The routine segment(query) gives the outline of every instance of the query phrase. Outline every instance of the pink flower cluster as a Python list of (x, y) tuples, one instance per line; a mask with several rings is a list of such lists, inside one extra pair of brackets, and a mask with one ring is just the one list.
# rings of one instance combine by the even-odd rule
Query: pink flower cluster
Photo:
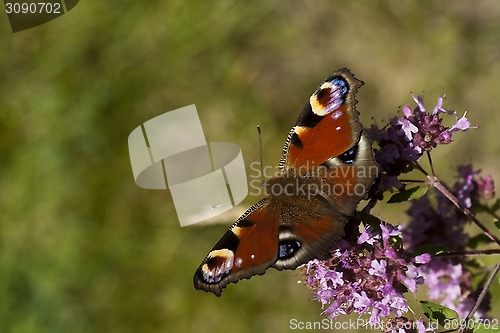
[[(423, 318), (416, 318), (403, 295), (416, 292), (417, 288), (425, 282), (430, 299), (457, 311), (460, 318), (464, 318), (475, 303), (480, 289), (472, 290), (470, 267), (463, 258), (433, 258), (427, 253), (416, 256), (410, 254), (423, 245), (440, 245), (449, 250), (465, 250), (470, 236), (463, 230), (468, 219), (449, 199), (439, 192), (428, 191), (423, 197), (410, 201), (410, 207), (407, 213), (411, 220), (403, 230), (401, 226), (393, 226), (384, 222), (374, 223), (365, 228), (356, 241), (340, 240), (328, 260), (313, 260), (304, 266), (306, 284), (312, 288), (315, 299), (321, 303), (325, 313), (332, 319), (342, 314), (358, 313), (370, 315), (369, 324), (376, 325), (411, 322), (415, 323), (419, 333), (425, 332)], [(366, 206), (370, 208), (383, 198), (384, 191), (403, 190), (404, 186), (398, 177), (416, 168), (427, 174), (419, 163), (421, 156), (442, 144), (450, 144), (454, 132), (467, 130), (472, 127), (465, 113), (460, 119), (455, 112), (443, 109), (443, 97), (439, 98), (432, 111), (427, 112), (421, 97), (413, 97), (417, 106), (412, 110), (407, 104), (403, 109), (403, 117), (391, 119), (388, 125), (382, 128), (374, 125), (366, 131), (375, 145), (375, 158), (383, 172), (370, 191), (370, 203)], [(458, 167), (458, 178), (449, 191), (467, 208), (474, 208), (480, 202), (494, 197), (494, 183), (491, 176), (482, 177), (469, 165)], [(483, 318), (489, 309), (488, 297), (475, 314)], [(444, 126), (442, 115), (455, 116), (452, 126)], [(410, 311), (414, 319), (409, 319), (404, 315)]]
[(407, 258), (401, 243), (401, 229), (388, 224), (380, 223), (380, 230), (369, 225), (359, 237), (356, 244), (351, 244), (345, 240), (341, 240), (337, 249), (332, 253), (332, 257), (327, 261), (312, 260), (305, 266), (306, 282), (313, 290), (316, 298), (326, 308), (324, 312), (332, 319), (342, 314), (348, 314), (353, 312), (370, 314), (370, 324), (375, 325), (379, 324), (382, 317), (396, 316), (400, 317), (408, 311), (408, 304), (403, 295), (408, 291), (415, 292), (418, 285), (424, 281), (414, 264), (424, 264), (430, 260), (430, 256), (426, 254), (411, 259)]
[[(442, 106), (443, 102), (443, 97), (439, 98), (437, 104), (431, 112), (427, 112), (421, 97), (414, 97), (414, 100), (417, 105), (413, 110), (407, 105), (403, 107), (403, 117), (399, 118), (395, 117), (389, 121), (389, 124), (382, 128), (372, 125), (367, 132), (372, 141), (376, 142), (380, 148), (375, 149), (375, 159), (384, 172), (380, 185), (382, 189), (401, 189), (404, 185), (396, 178), (401, 174), (407, 172), (413, 168), (413, 163), (419, 160), (425, 150), (428, 152), (435, 148), (440, 144), (448, 144), (452, 142), (452, 134), (457, 131), (467, 131), (471, 126), (465, 113), (460, 119), (454, 111), (445, 110)], [(450, 115), (455, 117), (453, 126), (449, 127), (443, 125), (443, 121), (442, 114)]]
[[(421, 245), (426, 244), (440, 245), (450, 250), (464, 250), (467, 244), (468, 236), (464, 229), (467, 222), (466, 216), (460, 211), (446, 198), (440, 193), (435, 193), (434, 198), (430, 198), (430, 192), (421, 198), (412, 201), (407, 214), (411, 217), (409, 224), (403, 229), (403, 235), (407, 249), (412, 250)], [(419, 268), (420, 274), (424, 277), (428, 291), (429, 300), (437, 301), (442, 305), (455, 310), (461, 318), (465, 317), (474, 304), (474, 294), (476, 298), (479, 290), (472, 290), (471, 282), (472, 278), (469, 269), (464, 265), (466, 258), (434, 258), (427, 264)], [(457, 167), (458, 177), (453, 187), (453, 193), (467, 208), (471, 208), (482, 200), (489, 200), (494, 194), (494, 183), (491, 176), (479, 177), (479, 171), (474, 171), (471, 165), (463, 165)], [(489, 309), (489, 303), (483, 302), (476, 313), (477, 317), (484, 318)]]

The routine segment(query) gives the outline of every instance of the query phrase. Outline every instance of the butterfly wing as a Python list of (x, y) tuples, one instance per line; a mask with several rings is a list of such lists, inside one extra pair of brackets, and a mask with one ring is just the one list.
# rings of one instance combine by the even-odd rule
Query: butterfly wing
[[(362, 130), (355, 107), (355, 92), (364, 83), (355, 78), (348, 69), (341, 69), (325, 80), (311, 97), (288, 136), (280, 163), (281, 176), (267, 181), (268, 191), (273, 185), (291, 190), (290, 193), (273, 194), (257, 203), (238, 219), (213, 248), (196, 271), (194, 278), (195, 288), (204, 290), (220, 296), (224, 287), (229, 283), (265, 273), (266, 268), (293, 269), (313, 258), (326, 258), (333, 243), (344, 234), (344, 225), (353, 214), (359, 201), (366, 196), (367, 190), (376, 175), (377, 167), (374, 162), (370, 142)], [(316, 189), (314, 194), (300, 192), (303, 187)], [(318, 167), (322, 167), (320, 173), (314, 170)], [(359, 172), (364, 170), (365, 174), (361, 178)], [(356, 186), (362, 190), (355, 191)]]
[(355, 94), (363, 82), (357, 79), (348, 69), (345, 68), (337, 71), (325, 80), (311, 96), (309, 101), (303, 109), (291, 131), (286, 142), (283, 155), (280, 164), (281, 168), (305, 166), (311, 168), (318, 166), (329, 159), (340, 155), (352, 147), (358, 139), (362, 127), (358, 119), (358, 113), (355, 107), (356, 103)]
[[(297, 179), (291, 178), (276, 179), (283, 185), (294, 184), (296, 193), (303, 193), (297, 195), (272, 197), (270, 198), (282, 204), (278, 237), (278, 243), (279, 255), (273, 267), (279, 270), (284, 269), (294, 269), (314, 258), (323, 259), (328, 258), (331, 249), (336, 240), (344, 234), (344, 226), (349, 218), (340, 211), (337, 201), (324, 193), (322, 188), (325, 184), (322, 180), (314, 178)], [(303, 189), (312, 190), (304, 195)]]
[(344, 233), (344, 226), (355, 213), (357, 205), (367, 194), (370, 187), (378, 173), (378, 167), (374, 161), (371, 143), (362, 129), (355, 106), (357, 102), (355, 94), (363, 82), (356, 79), (348, 69), (341, 69), (326, 79), (315, 91), (299, 116), (287, 139), (280, 163), (281, 179), (276, 181), (284, 187), (294, 180), (307, 185), (306, 195), (301, 190), (303, 186), (295, 186), (295, 192), (302, 195), (283, 195), (275, 199), (286, 202), (291, 206), (300, 209), (293, 213), (296, 218), (292, 218), (286, 223), (281, 220), (281, 225), (287, 224), (287, 238), (289, 242), (297, 244), (297, 249), (291, 255), (292, 260), (278, 260), (274, 267), (279, 268), (294, 268), (313, 258), (325, 258), (335, 243)]
[(356, 78), (348, 69), (344, 68), (337, 71), (325, 80), (311, 96), (290, 132), (280, 162), (280, 172), (285, 175), (299, 175), (305, 171), (309, 174), (318, 174), (315, 170), (322, 166), (328, 168), (328, 173), (319, 176), (329, 180), (332, 184), (331, 196), (336, 200), (345, 214), (352, 215), (359, 201), (366, 197), (369, 188), (378, 173), (378, 167), (374, 160), (371, 143), (366, 135), (358, 118), (359, 113), (356, 109), (357, 100), (355, 95), (357, 91), (364, 83)]
[[(333, 211), (321, 200), (302, 200), (299, 206), (281, 201), (272, 197), (260, 201), (252, 207), (233, 224), (209, 253), (194, 274), (194, 287), (220, 296), (225, 285), (256, 275), (264, 274), (269, 267), (273, 267), (279, 270), (286, 269), (294, 269), (298, 266), (314, 258), (326, 257), (331, 244), (343, 231), (343, 223), (338, 223), (344, 218)], [(297, 228), (297, 224), (304, 227)], [(305, 209), (306, 204), (309, 208)]]
[(194, 276), (194, 288), (204, 290), (220, 296), (223, 288), (229, 283), (258, 274), (263, 274), (267, 268), (276, 262), (278, 255), (278, 237), (280, 208), (268, 199), (263, 199), (254, 205), (233, 224), (209, 253), (197, 270)]

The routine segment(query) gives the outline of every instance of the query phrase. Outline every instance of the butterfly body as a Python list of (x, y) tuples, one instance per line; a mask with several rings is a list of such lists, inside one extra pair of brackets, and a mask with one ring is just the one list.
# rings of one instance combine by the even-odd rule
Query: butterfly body
[(229, 283), (264, 273), (269, 266), (278, 269), (293, 269), (315, 258), (326, 258), (331, 248), (344, 233), (344, 227), (348, 220), (355, 215), (357, 205), (367, 194), (369, 188), (377, 174), (378, 168), (374, 161), (370, 142), (362, 130), (355, 107), (355, 93), (363, 83), (355, 78), (348, 69), (341, 69), (325, 80), (312, 95), (289, 134), (280, 162), (280, 171), (277, 176), (266, 181), (264, 187), (267, 197), (258, 202), (243, 214), (221, 238), (199, 267), (194, 276), (194, 287), (220, 296), (224, 287)]

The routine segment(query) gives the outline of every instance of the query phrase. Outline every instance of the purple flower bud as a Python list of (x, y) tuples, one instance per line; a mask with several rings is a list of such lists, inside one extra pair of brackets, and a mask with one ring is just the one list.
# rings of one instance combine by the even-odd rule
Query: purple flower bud
[(490, 174), (486, 178), (478, 177), (480, 170), (474, 171), (471, 165), (463, 165), (458, 167), (458, 173), (460, 177), (454, 185), (454, 191), (458, 199), (468, 208), (472, 207), (473, 204), (481, 200), (488, 200), (494, 197), (494, 182)]
[(487, 175), (486, 178), (482, 178), (482, 177), (476, 180), (477, 186), (477, 192), (480, 198), (487, 200), (494, 198), (495, 196), (494, 181), (491, 175)]
[(398, 253), (392, 248), (386, 248), (384, 251), (384, 255), (389, 259), (391, 259), (396, 260), (398, 257)]
[(414, 262), (418, 264), (424, 264), (428, 263), (431, 259), (431, 255), (427, 253), (425, 253), (415, 257), (415, 261)]
[(469, 121), (466, 117), (467, 112), (466, 111), (462, 117), (463, 118), (458, 119), (458, 116), (456, 116), (456, 124), (453, 125), (450, 130), (452, 132), (462, 130), (460, 131), (465, 131), (470, 128), (471, 128), (471, 125)]
[(432, 114), (435, 115), (441, 112), (447, 112), (442, 107), (444, 96), (442, 96), (438, 98), (438, 100), (437, 104), (433, 110)]
[(415, 102), (418, 106), (418, 108), (421, 113), (425, 113), (426, 112), (425, 107), (423, 101), (423, 99), (419, 96), (412, 96)]
[(365, 291), (361, 291), (361, 294), (357, 292), (353, 293), (354, 299), (353, 305), (355, 309), (363, 311), (369, 307), (370, 307), (371, 303), (371, 301), (368, 297)]
[(381, 152), (378, 156), (381, 163), (382, 164), (389, 164), (400, 159), (401, 155), (396, 146), (397, 145), (391, 144), (389, 144), (384, 147), (383, 148)]
[(403, 113), (405, 116), (405, 117), (409, 119), (409, 118), (413, 116), (413, 114), (410, 106), (409, 105), (405, 105), (403, 108)]
[(371, 267), (368, 271), (369, 274), (371, 275), (375, 275), (385, 278), (387, 277), (386, 272), (386, 268), (387, 264), (385, 260), (379, 260), (381, 261), (375, 260), (374, 259), (371, 263)]
[(452, 142), (452, 131), (450, 130), (445, 130), (439, 134), (439, 143), (448, 144)]
[(402, 118), (397, 121), (397, 122), (400, 126), (401, 124), (401, 130), (404, 134), (408, 140), (412, 140), (413, 136), (413, 134), (418, 132), (418, 128), (408, 119), (406, 118)]

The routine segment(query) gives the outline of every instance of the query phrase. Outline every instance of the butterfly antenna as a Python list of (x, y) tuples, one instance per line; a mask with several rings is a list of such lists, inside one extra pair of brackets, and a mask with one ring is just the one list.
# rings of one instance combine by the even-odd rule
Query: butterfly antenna
[(260, 125), (257, 125), (257, 128), (259, 140), (259, 146), (260, 164), (261, 172), (262, 182), (265, 182), (263, 168), (263, 158), (262, 141), (262, 137)]

